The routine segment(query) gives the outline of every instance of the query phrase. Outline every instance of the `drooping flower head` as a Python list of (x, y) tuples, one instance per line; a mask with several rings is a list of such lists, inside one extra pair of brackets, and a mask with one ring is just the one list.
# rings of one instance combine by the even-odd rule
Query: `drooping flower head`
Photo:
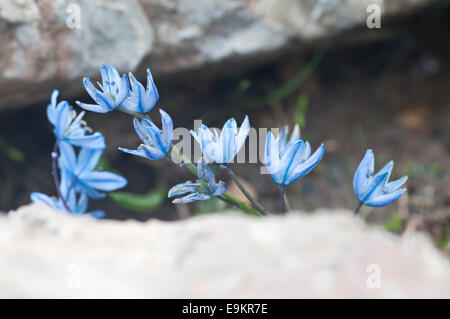
[(51, 102), (47, 107), (47, 118), (54, 127), (54, 133), (59, 141), (67, 142), (80, 147), (93, 148), (105, 148), (105, 143), (104, 138), (101, 133), (97, 132), (90, 135), (87, 135), (90, 131), (86, 124), (82, 119), (85, 113), (86, 112), (81, 112), (77, 117), (76, 113), (66, 100), (57, 103), (57, 99), (59, 92), (58, 90), (54, 90), (51, 97)]
[(129, 73), (131, 84), (131, 90), (127, 98), (123, 102), (119, 107), (135, 112), (142, 113), (146, 113), (150, 111), (154, 106), (159, 99), (159, 95), (151, 73), (149, 68), (147, 71), (147, 85), (146, 90), (141, 83), (137, 81), (133, 75)]
[(77, 157), (77, 155), (73, 147), (69, 144), (64, 143), (60, 145), (60, 150), (59, 165), (62, 176), (68, 175), (65, 179), (73, 184), (72, 188), (79, 194), (84, 194), (92, 198), (102, 198), (106, 196), (105, 192), (115, 191), (127, 185), (127, 180), (119, 175), (109, 172), (96, 169), (97, 164), (102, 154), (103, 150), (101, 149), (92, 149), (82, 148)]
[(407, 181), (408, 177), (404, 176), (396, 181), (388, 182), (394, 165), (393, 161), (388, 162), (377, 174), (374, 174), (374, 152), (370, 149), (366, 151), (366, 152), (353, 177), (353, 185), (356, 196), (358, 200), (367, 206), (379, 207), (387, 205), (398, 199), (400, 197), (406, 192), (406, 188), (399, 188)]
[(119, 149), (124, 152), (153, 160), (158, 160), (163, 158), (170, 150), (172, 145), (173, 131), (173, 123), (171, 118), (164, 110), (160, 110), (162, 126), (162, 130), (159, 129), (153, 122), (146, 118), (144, 118), (140, 121), (135, 118), (134, 121), (134, 127), (137, 134), (144, 144), (140, 145), (137, 150), (132, 150), (120, 147)]
[(100, 218), (104, 217), (104, 212), (99, 210), (87, 212), (88, 202), (88, 197), (86, 193), (77, 194), (73, 184), (73, 180), (69, 179), (72, 177), (64, 171), (61, 175), (59, 187), (61, 195), (62, 195), (68, 207), (68, 210), (63, 202), (62, 198), (51, 197), (47, 195), (42, 193), (36, 192), (31, 193), (30, 197), (33, 202), (40, 202), (45, 204), (54, 210), (60, 212), (70, 213), (78, 215), (85, 214), (89, 215), (96, 218)]
[(202, 159), (197, 165), (198, 178), (195, 183), (189, 182), (179, 184), (173, 187), (169, 190), (168, 197), (170, 198), (176, 196), (187, 194), (186, 196), (179, 198), (173, 200), (173, 203), (182, 204), (191, 202), (195, 201), (206, 200), (214, 196), (219, 196), (225, 193), (227, 189), (226, 183), (220, 181), (216, 183), (214, 174), (208, 165)]
[(203, 154), (209, 161), (221, 164), (231, 163), (241, 148), (244, 144), (250, 130), (250, 126), (248, 116), (245, 116), (245, 118), (239, 130), (238, 130), (236, 122), (234, 118), (229, 119), (224, 125), (221, 134), (216, 129), (213, 133), (205, 124), (200, 127), (197, 134), (191, 129), (191, 134), (199, 144)]
[(122, 79), (115, 67), (111, 65), (103, 65), (101, 67), (101, 73), (102, 83), (97, 83), (100, 89), (100, 90), (96, 88), (89, 78), (85, 77), (83, 81), (85, 88), (91, 97), (97, 104), (88, 104), (77, 101), (77, 104), (84, 109), (90, 111), (101, 113), (105, 113), (113, 110), (117, 107), (121, 105), (123, 101), (127, 98), (130, 88), (129, 82), (125, 74)]
[(288, 185), (312, 171), (322, 158), (324, 154), (324, 146), (322, 143), (312, 156), (311, 151), (310, 143), (300, 139), (300, 131), (298, 126), (296, 126), (289, 140), (287, 138), (288, 127), (283, 128), (277, 138), (269, 131), (266, 138), (265, 155), (265, 163), (268, 170), (276, 184), (283, 185)]

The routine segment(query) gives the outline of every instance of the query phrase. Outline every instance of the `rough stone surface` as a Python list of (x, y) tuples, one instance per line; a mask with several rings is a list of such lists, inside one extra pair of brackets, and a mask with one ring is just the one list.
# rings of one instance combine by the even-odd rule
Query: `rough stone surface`
[[(289, 216), (259, 219), (236, 214), (216, 214), (172, 223), (156, 221), (141, 223), (136, 222), (98, 221), (85, 217), (76, 217), (53, 212), (44, 206), (35, 204), (21, 208), (0, 219), (0, 297), (89, 297), (206, 298), (291, 298), (312, 297), (327, 298), (342, 297), (377, 298), (450, 297), (450, 264), (434, 247), (428, 238), (420, 234), (401, 238), (386, 232), (377, 227), (369, 227), (346, 211), (318, 212), (311, 215), (293, 214)], [(367, 282), (375, 269), (380, 271), (380, 288), (368, 288)]]
[[(198, 67), (209, 64), (270, 54), (288, 46), (294, 41), (307, 45), (319, 39), (336, 38), (346, 30), (365, 24), (368, 14), (366, 10), (369, 4), (379, 4), (383, 17), (406, 13), (437, 1), (435, 0), (398, 0), (394, 1), (370, 0), (246, 0), (72, 0), (0, 0), (0, 97), (0, 108), (22, 106), (48, 99), (53, 87), (64, 89), (66, 95), (79, 94), (82, 90), (81, 77), (97, 74), (100, 63), (112, 63), (123, 72), (132, 71), (140, 66), (147, 67), (150, 63), (156, 75)], [(372, 37), (372, 32), (365, 32), (365, 36)]]

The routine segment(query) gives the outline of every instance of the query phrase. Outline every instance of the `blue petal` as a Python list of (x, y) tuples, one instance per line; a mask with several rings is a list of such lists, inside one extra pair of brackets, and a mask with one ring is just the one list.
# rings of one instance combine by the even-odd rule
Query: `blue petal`
[(286, 125), (282, 128), (281, 128), (278, 134), (278, 143), (279, 143), (278, 147), (281, 155), (284, 153), (284, 147), (286, 146), (288, 134), (288, 129), (289, 129), (287, 125)]
[(240, 127), (239, 132), (236, 137), (236, 143), (235, 141), (236, 147), (235, 154), (239, 153), (240, 150), (245, 143), (247, 137), (249, 133), (250, 127), (249, 119), (247, 115), (246, 115), (243, 122)]
[(90, 111), (98, 113), (106, 113), (110, 111), (107, 107), (95, 104), (89, 104), (83, 103), (79, 101), (76, 101), (76, 104), (80, 107), (88, 111)]
[(57, 98), (59, 94), (59, 91), (55, 89), (52, 94), (51, 97), (51, 102), (47, 107), (47, 117), (50, 123), (56, 126), (56, 120), (57, 114), (56, 110), (57, 106)]
[(56, 122), (55, 129), (55, 134), (58, 138), (62, 138), (64, 135), (69, 124), (72, 119), (73, 113), (72, 114), (72, 109), (69, 104), (65, 101), (64, 101), (58, 105)]
[(190, 203), (190, 202), (206, 200), (210, 198), (210, 195), (196, 193), (192, 193), (184, 197), (173, 200), (172, 202), (176, 204), (181, 204)]
[(370, 149), (366, 151), (366, 152), (363, 158), (355, 172), (353, 179), (353, 186), (357, 199), (361, 199), (366, 191), (367, 184), (369, 179), (373, 173), (374, 169), (374, 156), (373, 151)]
[(198, 164), (197, 169), (198, 173), (198, 177), (199, 179), (203, 179), (211, 183), (215, 184), (215, 178), (214, 174), (209, 166), (207, 165), (206, 164), (202, 158), (202, 161)]
[(43, 203), (55, 210), (60, 210), (55, 199), (50, 197), (47, 195), (42, 193), (36, 192), (32, 192), (30, 195), (31, 200), (36, 203), (39, 202)]
[(132, 150), (125, 148), (120, 147), (119, 149), (124, 152), (134, 155), (146, 158), (152, 160), (159, 160), (163, 158), (164, 158), (165, 154), (159, 150), (153, 147), (150, 147), (144, 144), (141, 144), (138, 148), (137, 150)]
[(103, 218), (105, 215), (104, 211), (100, 210), (95, 210), (97, 211), (92, 211), (85, 214), (88, 215), (94, 218), (99, 219)]
[(400, 187), (408, 180), (408, 176), (403, 176), (403, 177), (395, 181), (393, 181), (389, 183), (387, 183), (386, 187), (386, 191), (389, 193), (395, 191)]
[(286, 150), (285, 153), (281, 159), (281, 163), (279, 169), (279, 174), (280, 172), (283, 176), (281, 184), (286, 185), (293, 181), (289, 181), (291, 167), (294, 168), (295, 161), (297, 153), (300, 151), (302, 146), (304, 142), (302, 140), (298, 140), (297, 142), (289, 144), (288, 145)]
[(224, 194), (227, 190), (227, 184), (221, 181), (219, 183), (215, 184), (214, 185), (211, 190), (213, 196), (220, 196)]
[(236, 154), (236, 129), (237, 125), (235, 119), (231, 117), (225, 124), (222, 130), (217, 150), (218, 154), (216, 154), (215, 161), (217, 163), (227, 163), (231, 162)]
[(96, 101), (96, 95), (99, 91), (92, 83), (90, 79), (86, 77), (84, 78), (83, 79), (83, 84), (86, 90), (92, 99)]
[(92, 187), (81, 182), (78, 182), (76, 187), (78, 192), (84, 193), (89, 197), (95, 199), (99, 199), (107, 197), (105, 196), (107, 195), (103, 192), (98, 191)]
[(71, 144), (80, 147), (84, 148), (97, 149), (103, 149), (106, 147), (105, 142), (105, 140), (102, 134), (98, 132), (93, 133), (95, 134), (89, 135), (80, 136), (72, 137), (67, 137), (66, 140)]
[(280, 184), (282, 183), (283, 172), (280, 170), (279, 145), (279, 140), (278, 142), (270, 131), (266, 135), (265, 156), (265, 164), (275, 183)]
[(115, 67), (112, 65), (108, 65), (102, 64), (100, 69), (102, 80), (102, 86), (106, 93), (111, 96), (117, 96), (117, 91), (119, 87), (121, 79), (119, 74)]
[(406, 189), (399, 189), (391, 193), (389, 193), (372, 198), (371, 198), (365, 202), (364, 203), (365, 205), (375, 207), (380, 207), (385, 206), (395, 201), (403, 195), (406, 191)]
[[(320, 146), (313, 155), (296, 167), (295, 171), (291, 174), (289, 175), (288, 179), (285, 184), (286, 185), (287, 185), (306, 175), (314, 169), (323, 157), (324, 155), (324, 144), (321, 144)], [(308, 152), (309, 143), (307, 141), (304, 145), (303, 149), (305, 149), (305, 152)]]
[(119, 150), (123, 152), (138, 156), (142, 157), (147, 158), (147, 156), (143, 149), (142, 148), (135, 150), (131, 150), (126, 148), (120, 147), (119, 146)]
[(386, 171), (385, 173), (381, 175), (377, 175), (372, 178), (371, 179), (365, 191), (365, 193), (363, 193), (361, 197), (357, 198), (364, 203), (365, 203), (369, 200), (370, 200), (373, 194), (377, 194), (379, 192), (383, 189), (385, 185), (387, 180), (388, 174)]
[(198, 143), (203, 154), (209, 162), (214, 162), (216, 153), (216, 147), (217, 141), (214, 136), (213, 134), (206, 125), (202, 125), (199, 129), (198, 134), (196, 133), (192, 130), (190, 132), (191, 134)]
[(118, 189), (122, 188), (127, 185), (127, 180), (119, 175), (110, 172), (102, 171), (93, 171), (83, 175), (82, 183), (86, 185), (95, 189), (102, 191), (114, 191)]
[(387, 180), (389, 180), (390, 176), (391, 173), (394, 165), (394, 163), (393, 161), (389, 161), (376, 175), (381, 175), (385, 173), (387, 173)]
[(87, 209), (88, 203), (88, 197), (85, 192), (81, 193), (75, 207), (74, 212), (81, 214), (85, 213)]
[(156, 86), (153, 79), (150, 69), (147, 69), (147, 94), (153, 105), (152, 107), (155, 105), (159, 98), (159, 94)]
[(60, 167), (65, 168), (71, 172), (75, 173), (77, 165), (76, 155), (74, 149), (72, 145), (66, 142), (62, 141), (60, 141), (59, 145), (60, 155), (58, 160)]
[(143, 99), (144, 89), (142, 85), (135, 78), (130, 71), (129, 76), (131, 83), (131, 89), (130, 93), (120, 106), (122, 108), (130, 110), (135, 112), (144, 113), (145, 108), (143, 103)]
[(162, 136), (163, 142), (165, 145), (165, 150), (166, 154), (169, 150), (171, 146), (173, 137), (173, 122), (171, 118), (164, 110), (160, 109), (161, 118), (162, 126)]
[(85, 173), (89, 173), (93, 170), (94, 170), (97, 165), (100, 158), (103, 152), (103, 149), (96, 149), (82, 148), (79, 153), (78, 159), (77, 162), (77, 168), (75, 173), (80, 176), (80, 179)]
[(104, 93), (97, 92), (95, 96), (96, 96), (96, 102), (103, 107), (105, 111), (99, 113), (103, 113), (111, 111), (115, 108), (116, 105), (114, 101), (110, 97), (103, 94)]
[(76, 197), (75, 193), (76, 177), (70, 172), (66, 169), (62, 169), (60, 172), (60, 191), (69, 208), (72, 212), (76, 210)]
[(174, 186), (169, 190), (168, 195), (169, 198), (176, 196), (181, 195), (188, 193), (195, 192), (196, 190), (197, 185), (194, 183), (182, 183)]
[(164, 142), (163, 139), (160, 129), (152, 122), (145, 118), (143, 120), (142, 118), (142, 123), (146, 128), (151, 140), (154, 145), (153, 146), (165, 155), (168, 151), (167, 146)]
[(135, 130), (138, 136), (142, 141), (144, 143), (148, 145), (149, 145), (153, 142), (152, 141), (148, 132), (148, 128), (141, 123), (137, 118), (134, 118), (133, 123)]
[(115, 102), (117, 106), (121, 105), (126, 99), (130, 91), (130, 85), (126, 75), (123, 75), (123, 76), (120, 81), (120, 84), (119, 93), (116, 97), (116, 101)]
[(292, 130), (291, 136), (289, 142), (292, 143), (293, 143), (300, 139), (301, 134), (300, 133), (300, 128), (298, 124), (297, 123), (294, 127), (293, 132)]

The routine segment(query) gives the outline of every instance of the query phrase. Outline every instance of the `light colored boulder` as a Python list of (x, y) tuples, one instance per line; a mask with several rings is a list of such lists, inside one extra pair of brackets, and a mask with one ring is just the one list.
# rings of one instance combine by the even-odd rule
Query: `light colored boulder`
[[(83, 76), (98, 75), (100, 63), (112, 63), (122, 72), (132, 71), (141, 66), (139, 78), (144, 76), (144, 68), (151, 66), (156, 75), (228, 62), (241, 61), (262, 61), (282, 49), (295, 45), (307, 47), (319, 40), (339, 40), (344, 32), (359, 26), (365, 26), (368, 17), (367, 6), (373, 4), (380, 5), (382, 18), (409, 13), (436, 2), (436, 0), (282, 0), (126, 0), (0, 0), (0, 108), (14, 108), (48, 100), (53, 88), (64, 89), (64, 96), (75, 96), (82, 92), (81, 80)], [(356, 32), (358, 38), (372, 38), (383, 33), (363, 27)]]
[(89, 218), (56, 213), (41, 205), (32, 204), (21, 208), (0, 219), (0, 297), (38, 298), (97, 297), (192, 298), (336, 298), (401, 298), (450, 298), (450, 268), (448, 260), (436, 250), (430, 240), (420, 233), (403, 238), (388, 233), (378, 227), (366, 225), (347, 211), (320, 211), (310, 215), (295, 213), (282, 217), (255, 218), (237, 214), (217, 214), (173, 222), (150, 221), (145, 223), (133, 221), (99, 221)]

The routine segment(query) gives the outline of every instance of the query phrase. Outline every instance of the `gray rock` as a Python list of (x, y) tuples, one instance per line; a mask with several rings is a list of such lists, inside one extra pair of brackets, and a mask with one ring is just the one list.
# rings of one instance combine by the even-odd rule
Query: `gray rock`
[[(82, 92), (81, 77), (97, 75), (100, 63), (112, 63), (122, 72), (133, 71), (140, 66), (145, 67), (151, 66), (156, 74), (172, 73), (225, 61), (251, 61), (254, 56), (266, 57), (297, 42), (306, 47), (319, 40), (339, 38), (343, 32), (365, 23), (369, 14), (366, 9), (369, 4), (379, 4), (383, 17), (406, 13), (433, 3), (437, 0), (398, 0), (394, 1), (372, 0), (252, 0), (94, 0), (0, 0), (0, 71), (0, 108), (20, 106), (48, 100), (53, 88), (64, 89), (64, 95), (76, 95)], [(372, 38), (375, 31), (367, 30), (361, 37)]]
[(318, 212), (311, 215), (296, 213), (283, 217), (256, 218), (235, 214), (216, 214), (175, 222), (98, 221), (87, 217), (78, 217), (54, 212), (44, 206), (34, 204), (20, 208), (0, 220), (0, 298), (130, 297), (163, 298), (301, 298), (306, 297), (329, 298), (404, 298), (450, 298), (450, 265), (426, 236), (417, 233), (404, 237), (394, 236), (378, 227), (366, 225), (348, 211)]
[(1, 72), (0, 77), (0, 107), (15, 107), (48, 100), (53, 88), (64, 89), (64, 96), (78, 94), (82, 91), (81, 77), (97, 75), (101, 63), (113, 64), (121, 71), (133, 70), (153, 48), (153, 30), (140, 4), (135, 0), (128, 1), (114, 0), (57, 0), (28, 1), (20, 0), (1, 0), (0, 5), (0, 27), (2, 31), (0, 48), (2, 52), (0, 59)]

